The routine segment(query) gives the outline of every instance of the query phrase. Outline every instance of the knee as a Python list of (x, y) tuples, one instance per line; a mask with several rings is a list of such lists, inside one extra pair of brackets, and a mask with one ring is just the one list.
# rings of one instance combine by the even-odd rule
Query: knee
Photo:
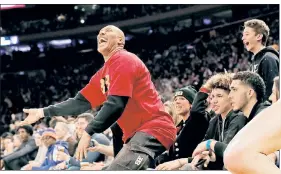
[(224, 159), (224, 165), (227, 170), (232, 172), (236, 172), (242, 168), (244, 159), (246, 157), (244, 152), (241, 150), (234, 148), (227, 148), (224, 154), (223, 161)]

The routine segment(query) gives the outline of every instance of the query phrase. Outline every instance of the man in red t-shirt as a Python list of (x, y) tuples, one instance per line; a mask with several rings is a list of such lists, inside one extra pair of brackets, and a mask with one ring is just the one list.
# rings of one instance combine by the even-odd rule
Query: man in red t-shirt
[(87, 127), (80, 141), (76, 151), (76, 157), (81, 160), (86, 155), (90, 140), (91, 135), (95, 133), (101, 133), (117, 121), (123, 132), (123, 140), (126, 145), (120, 151), (113, 162), (107, 169), (110, 170), (127, 170), (125, 169), (136, 170), (145, 169), (153, 164), (153, 160), (171, 146), (176, 138), (176, 130), (171, 116), (164, 111), (164, 106), (151, 80), (150, 74), (145, 64), (135, 55), (125, 50), (124, 51), (125, 39), (124, 33), (119, 28), (110, 25), (101, 29), (97, 37), (98, 45), (98, 51), (103, 55), (105, 62), (104, 66), (92, 77), (90, 81), (75, 97), (58, 104), (38, 109), (24, 109), (24, 111), (30, 115), (21, 124), (29, 124), (34, 122), (45, 116), (72, 115), (77, 115), (97, 106), (104, 105), (93, 120)]

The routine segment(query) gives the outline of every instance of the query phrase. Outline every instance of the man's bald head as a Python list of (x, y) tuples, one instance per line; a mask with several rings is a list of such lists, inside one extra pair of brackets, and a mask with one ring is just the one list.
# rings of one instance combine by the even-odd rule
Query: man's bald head
[(125, 44), (125, 36), (122, 30), (117, 27), (113, 25), (109, 25), (101, 29), (97, 37), (98, 45), (98, 51), (104, 56), (105, 60), (108, 58), (117, 50), (123, 49)]
[(116, 33), (119, 38), (120, 36), (120, 40), (121, 38), (123, 42), (123, 47), (125, 44), (125, 35), (123, 31), (119, 28), (113, 25), (109, 25), (106, 27), (111, 27)]

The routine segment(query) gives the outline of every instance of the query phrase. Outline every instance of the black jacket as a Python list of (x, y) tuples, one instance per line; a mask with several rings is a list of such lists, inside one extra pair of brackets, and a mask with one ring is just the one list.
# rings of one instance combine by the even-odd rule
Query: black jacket
[[(250, 114), (248, 120), (247, 118), (247, 123), (251, 121), (255, 116), (263, 110), (270, 106), (271, 104), (268, 102), (259, 102), (255, 104)], [(221, 157), (222, 159), (225, 150), (227, 146), (228, 143), (222, 142), (217, 142), (215, 145), (214, 149), (216, 156), (217, 157)]]
[[(221, 116), (217, 115), (210, 121), (208, 130), (203, 141), (205, 141), (211, 139), (228, 144), (234, 137), (247, 123), (247, 117), (244, 116), (243, 113), (239, 112), (235, 112), (231, 111), (227, 115), (224, 121), (223, 121)], [(223, 158), (219, 157), (217, 157), (216, 162), (210, 162), (208, 166), (208, 169), (217, 170), (221, 170), (223, 167)]]
[(249, 116), (248, 121), (248, 122), (252, 120), (255, 116), (263, 110), (271, 105), (270, 103), (266, 101), (267, 102), (257, 102), (254, 106)]
[(202, 140), (208, 128), (210, 118), (209, 113), (205, 111), (206, 107), (205, 102), (208, 96), (208, 94), (202, 92), (198, 92), (196, 95), (192, 104), (192, 108), (191, 109), (189, 118), (184, 122), (180, 122), (178, 126), (177, 125), (178, 131), (177, 138), (175, 143), (174, 144), (169, 150), (169, 152), (166, 152), (158, 157), (156, 161), (156, 165), (169, 161), (181, 158), (186, 158), (192, 156), (193, 151)]
[(207, 131), (205, 137), (203, 141), (205, 141), (209, 139), (212, 139), (223, 142), (228, 144), (236, 134), (239, 130), (240, 130), (246, 125), (247, 121), (247, 117), (244, 116), (243, 113), (239, 112), (238, 113), (232, 111), (228, 113), (224, 121), (223, 121), (221, 116), (219, 115), (217, 115), (210, 121), (208, 130)]
[(19, 170), (20, 168), (18, 167), (22, 167), (27, 164), (28, 164), (29, 161), (34, 160), (37, 154), (38, 148), (38, 146), (36, 146), (35, 141), (31, 136), (27, 142), (23, 142), (21, 146), (14, 152), (8, 155), (3, 157), (3, 162), (4, 160), (5, 164), (8, 164), (15, 160), (18, 160), (17, 164), (20, 164), (20, 166), (10, 166), (10, 168), (14, 170)]
[(266, 87), (266, 100), (271, 95), (272, 91), (273, 81), (274, 77), (279, 76), (279, 53), (272, 48), (271, 47), (267, 47), (263, 49), (262, 50), (252, 57), (252, 63), (250, 69), (252, 72), (256, 72), (257, 73), (261, 76), (265, 83)]

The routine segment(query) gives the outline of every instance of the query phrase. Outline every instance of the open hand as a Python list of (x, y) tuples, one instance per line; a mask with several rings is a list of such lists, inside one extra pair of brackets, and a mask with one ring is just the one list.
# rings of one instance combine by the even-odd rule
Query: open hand
[(23, 109), (23, 112), (29, 115), (27, 117), (24, 121), (20, 122), (20, 126), (24, 125), (28, 125), (32, 124), (36, 122), (42, 118), (44, 117), (44, 115), (43, 108), (38, 108), (40, 109)]
[(91, 138), (91, 137), (85, 130), (79, 142), (78, 146), (76, 150), (76, 159), (80, 160), (81, 162), (84, 157), (86, 158), (87, 156), (87, 150), (89, 146)]

